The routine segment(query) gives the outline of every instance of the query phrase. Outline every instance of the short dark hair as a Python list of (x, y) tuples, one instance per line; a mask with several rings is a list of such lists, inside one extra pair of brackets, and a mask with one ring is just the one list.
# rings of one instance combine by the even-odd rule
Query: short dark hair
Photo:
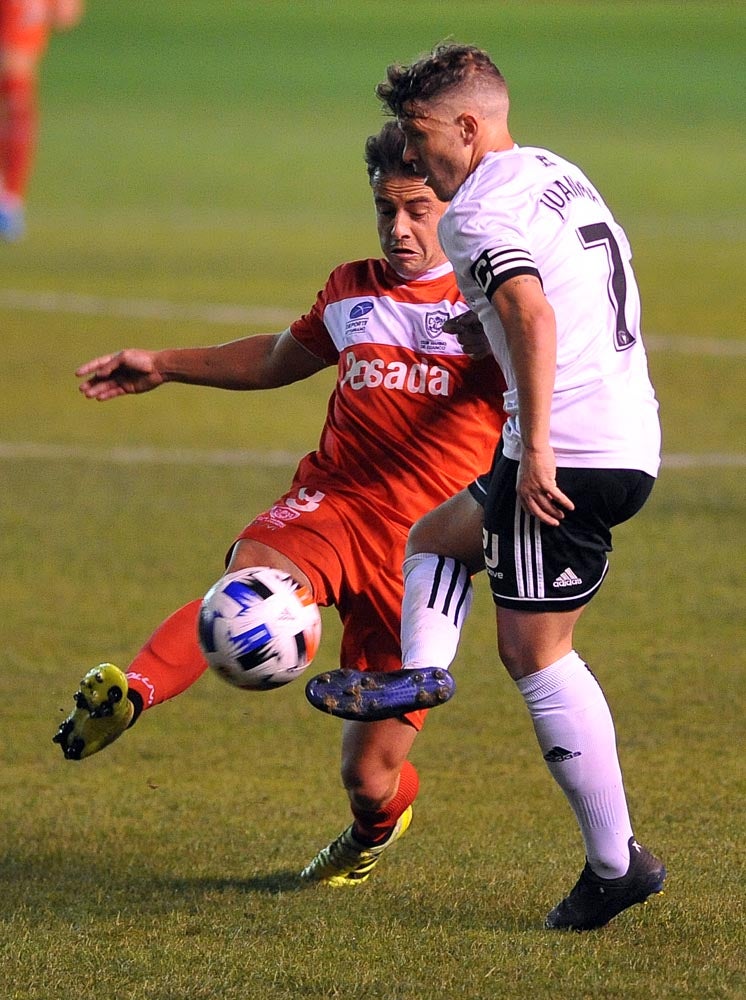
[(405, 137), (395, 121), (387, 121), (378, 134), (369, 136), (365, 144), (365, 159), (369, 180), (372, 185), (378, 176), (414, 176), (416, 172), (411, 164), (405, 163), (403, 159), (405, 144)]
[(411, 115), (413, 103), (430, 101), (470, 78), (487, 80), (505, 86), (504, 78), (486, 51), (475, 46), (453, 43), (444, 43), (439, 45), (430, 53), (408, 66), (393, 64), (387, 68), (387, 79), (376, 87), (376, 94), (392, 114), (398, 118), (405, 118)]

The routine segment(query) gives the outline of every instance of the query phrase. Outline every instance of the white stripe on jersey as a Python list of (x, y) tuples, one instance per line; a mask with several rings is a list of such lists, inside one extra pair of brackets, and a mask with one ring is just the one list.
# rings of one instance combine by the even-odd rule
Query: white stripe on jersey
[(365, 343), (383, 345), (437, 355), (463, 356), (463, 352), (456, 337), (442, 333), (443, 322), (466, 311), (467, 307), (461, 300), (453, 304), (447, 300), (430, 303), (398, 301), (381, 290), (375, 295), (351, 295), (327, 304), (324, 313), (324, 323), (340, 355), (352, 345)]

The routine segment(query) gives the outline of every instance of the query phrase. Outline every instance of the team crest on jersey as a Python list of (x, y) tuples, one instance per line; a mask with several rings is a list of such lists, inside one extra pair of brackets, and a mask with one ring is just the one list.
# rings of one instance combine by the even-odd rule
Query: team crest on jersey
[(345, 335), (347, 339), (351, 339), (363, 332), (366, 326), (374, 307), (373, 301), (366, 299), (357, 302), (352, 308), (349, 313), (345, 328)]
[(442, 329), (444, 324), (449, 318), (449, 314), (444, 310), (438, 310), (438, 311), (425, 313), (425, 330), (426, 338), (420, 342), (420, 351), (444, 349), (446, 343), (443, 337)]

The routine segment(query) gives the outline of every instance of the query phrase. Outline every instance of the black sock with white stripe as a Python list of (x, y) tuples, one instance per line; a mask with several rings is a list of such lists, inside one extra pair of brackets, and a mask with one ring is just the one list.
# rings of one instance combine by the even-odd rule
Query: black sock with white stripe
[(418, 553), (405, 559), (403, 567), (405, 586), (402, 610), (402, 659), (404, 668), (439, 667), (448, 669), (455, 656), (463, 624), (471, 608), (473, 594), (470, 575), (466, 566), (453, 558), (427, 553)]

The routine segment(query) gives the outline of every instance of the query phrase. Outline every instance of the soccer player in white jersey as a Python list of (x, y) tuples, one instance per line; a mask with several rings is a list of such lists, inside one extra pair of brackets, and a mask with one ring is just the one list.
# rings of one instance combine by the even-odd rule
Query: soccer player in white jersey
[[(442, 325), (468, 311), (437, 239), (437, 223), (445, 207), (402, 160), (404, 138), (394, 122), (366, 142), (366, 160), (383, 257), (345, 263), (333, 269), (311, 310), (280, 334), (251, 336), (213, 347), (148, 351), (131, 349), (97, 358), (79, 367), (84, 396), (101, 401), (152, 390), (169, 381), (245, 390), (268, 389), (302, 380), (331, 365), (338, 373), (318, 448), (302, 459), (287, 492), (250, 522), (230, 549), (228, 571), (259, 565), (286, 571), (309, 591), (319, 605), (337, 607), (343, 626), (339, 661), (343, 667), (360, 665), (371, 671), (400, 671), (401, 566), (411, 523), (487, 468), (505, 416), (495, 385), (505, 386), (493, 357), (472, 361)], [(409, 712), (371, 724), (348, 720), (342, 728), (342, 779), (349, 798), (353, 824), (314, 857), (301, 874), (306, 880), (337, 886), (362, 886), (384, 851), (407, 831), (420, 780), (408, 755), (426, 714), (424, 701)], [(87, 672), (76, 695), (76, 707), (54, 736), (67, 759), (82, 759), (103, 749), (148, 710), (186, 690), (208, 667), (196, 640), (200, 599), (194, 599), (170, 615), (144, 644), (124, 674), (110, 663)], [(462, 603), (453, 614), (465, 615), (468, 605)], [(110, 690), (125, 696), (111, 701)]]
[[(499, 655), (526, 702), (545, 761), (575, 812), (585, 842), (586, 864), (574, 889), (546, 916), (547, 927), (585, 930), (602, 926), (623, 910), (662, 889), (665, 866), (634, 839), (617, 754), (613, 722), (599, 683), (574, 648), (574, 625), (606, 576), (612, 527), (636, 514), (650, 494), (659, 465), (660, 433), (657, 406), (640, 334), (640, 307), (627, 239), (594, 186), (578, 168), (548, 150), (516, 146), (508, 129), (508, 93), (505, 80), (486, 52), (471, 46), (448, 44), (408, 67), (392, 66), (377, 92), (406, 135), (405, 156), (442, 202), (451, 202), (439, 224), (439, 239), (454, 267), (462, 294), (481, 321), (492, 350), (506, 376), (505, 408), (509, 416), (490, 473), (415, 525), (409, 541), (403, 614), (403, 657), (405, 668), (447, 667), (455, 652), (459, 631), (438, 610), (443, 579), (459, 578), (467, 587), (482, 530), (484, 558), (496, 607)], [(309, 696), (336, 688), (334, 677), (310, 682)], [(378, 718), (388, 681), (376, 695)], [(356, 678), (344, 677), (348, 691)]]

